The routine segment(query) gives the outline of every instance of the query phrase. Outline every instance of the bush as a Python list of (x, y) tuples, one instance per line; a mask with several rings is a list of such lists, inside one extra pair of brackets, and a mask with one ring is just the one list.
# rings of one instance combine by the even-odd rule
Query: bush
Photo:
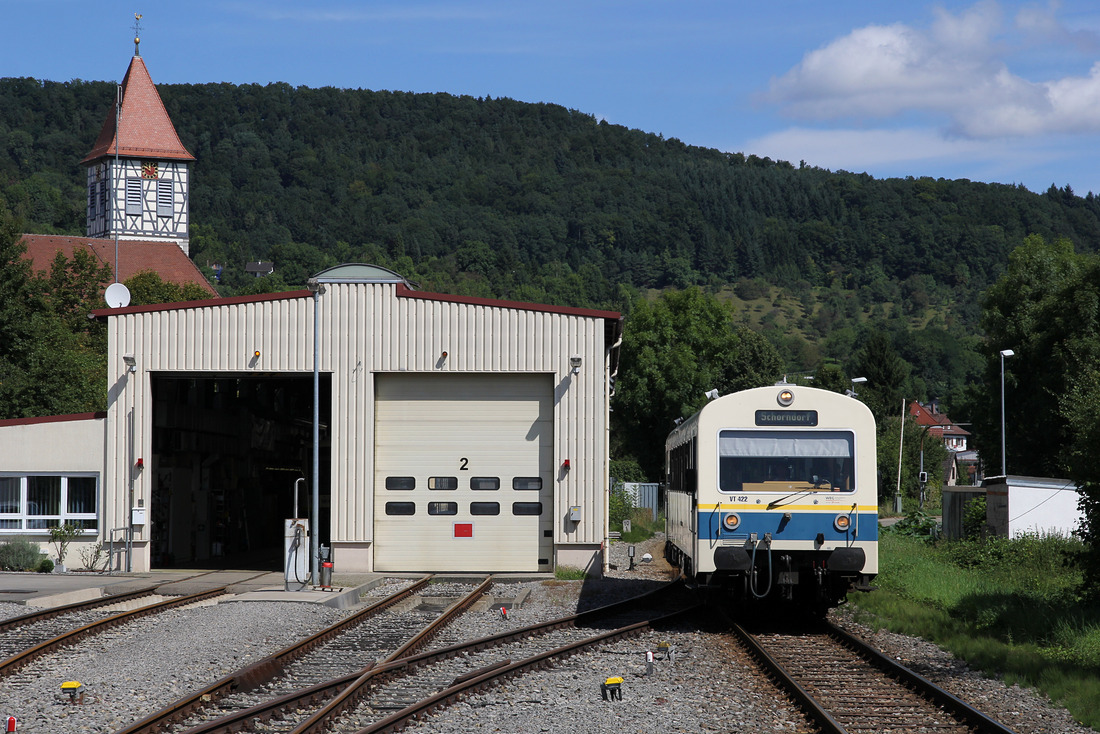
[(49, 557), (42, 557), (36, 569), (35, 570), (39, 573), (52, 573), (54, 569), (54, 563)]
[(7, 571), (31, 571), (36, 569), (44, 555), (37, 545), (24, 538), (18, 538), (0, 543), (0, 570)]
[(918, 510), (908, 513), (905, 518), (888, 527), (887, 531), (900, 535), (909, 536), (923, 539), (929, 543), (933, 540), (937, 530), (938, 524), (935, 518), (928, 515), (922, 511)]
[(610, 524), (621, 527), (623, 521), (631, 518), (634, 509), (632, 497), (626, 492), (621, 483), (616, 483), (610, 494), (609, 501), (609, 520)]
[(964, 506), (962, 522), (964, 537), (970, 540), (977, 540), (983, 536), (986, 525), (986, 497), (971, 498)]
[(80, 549), (80, 555), (82, 560), (83, 568), (90, 571), (95, 571), (106, 570), (106, 565), (109, 559), (101, 541), (91, 545), (86, 545)]
[(72, 540), (80, 537), (83, 533), (83, 528), (75, 524), (64, 524), (49, 528), (49, 533), (51, 538), (51, 542), (55, 546), (57, 558), (57, 564), (63, 565), (67, 554), (68, 547)]

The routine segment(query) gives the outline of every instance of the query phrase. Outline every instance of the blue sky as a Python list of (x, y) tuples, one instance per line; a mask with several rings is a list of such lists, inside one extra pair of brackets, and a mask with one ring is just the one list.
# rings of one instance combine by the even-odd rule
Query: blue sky
[(626, 126), (677, 138), (686, 143), (886, 177), (927, 176), (1022, 184), (1034, 192), (1068, 184), (1079, 194), (1100, 191), (1100, 172), (1094, 152), (1100, 145), (1100, 4), (1081, 0), (1054, 2), (883, 2), (879, 0), (792, 0), (788, 2), (600, 0), (422, 2), (418, 0), (343, 1), (321, 0), (154, 1), (0, 0), (0, 17), (6, 30), (0, 49), (0, 75), (53, 80), (120, 80), (133, 52), (134, 12), (142, 12), (141, 53), (156, 83), (254, 82), (500, 97), (559, 104)]

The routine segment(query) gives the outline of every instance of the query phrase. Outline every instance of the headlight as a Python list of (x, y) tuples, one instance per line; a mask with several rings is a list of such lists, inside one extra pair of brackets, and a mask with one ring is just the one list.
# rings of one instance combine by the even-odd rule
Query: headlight
[(847, 514), (836, 515), (834, 522), (834, 527), (841, 532), (845, 532), (849, 530), (851, 523), (851, 517)]
[(738, 515), (734, 513), (723, 515), (722, 522), (723, 528), (728, 531), (734, 531), (740, 524), (740, 519)]
[(792, 391), (788, 389), (782, 389), (777, 396), (777, 401), (780, 405), (785, 407), (791, 405), (794, 400), (794, 395)]

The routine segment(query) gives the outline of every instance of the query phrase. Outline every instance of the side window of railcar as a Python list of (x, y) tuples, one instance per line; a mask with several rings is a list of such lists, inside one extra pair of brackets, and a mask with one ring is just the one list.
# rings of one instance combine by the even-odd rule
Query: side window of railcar
[(499, 477), (470, 477), (470, 490), (499, 490), (500, 486), (500, 481)]
[(428, 478), (428, 486), (429, 490), (457, 490), (458, 486), (458, 482), (457, 477), (449, 476), (434, 476)]
[(848, 431), (809, 430), (769, 431), (724, 430), (719, 432), (719, 490), (727, 492), (775, 491), (780, 492), (846, 492), (855, 490), (854, 435)]

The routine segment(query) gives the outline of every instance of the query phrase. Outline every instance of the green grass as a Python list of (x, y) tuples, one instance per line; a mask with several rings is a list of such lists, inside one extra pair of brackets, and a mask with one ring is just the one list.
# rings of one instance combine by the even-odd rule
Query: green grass
[(655, 521), (650, 510), (642, 508), (628, 510), (632, 529), (628, 532), (622, 532), (623, 523), (614, 519), (609, 523), (611, 531), (621, 532), (620, 538), (622, 542), (633, 543), (639, 543), (649, 539), (657, 532), (664, 530), (665, 518), (659, 515)]
[(1080, 603), (1076, 593), (1082, 577), (1069, 561), (1081, 544), (1062, 538), (1027, 537), (1014, 540), (942, 541), (933, 545), (920, 538), (886, 531), (880, 535), (880, 572), (872, 593), (849, 595), (858, 619), (867, 625), (932, 640), (978, 669), (1011, 683), (1036, 688), (1068, 709), (1077, 720), (1100, 731), (1100, 712), (1094, 703), (1100, 700), (1100, 609)]
[(557, 566), (555, 569), (555, 577), (557, 580), (566, 581), (585, 580), (587, 577), (586, 569), (568, 566)]

